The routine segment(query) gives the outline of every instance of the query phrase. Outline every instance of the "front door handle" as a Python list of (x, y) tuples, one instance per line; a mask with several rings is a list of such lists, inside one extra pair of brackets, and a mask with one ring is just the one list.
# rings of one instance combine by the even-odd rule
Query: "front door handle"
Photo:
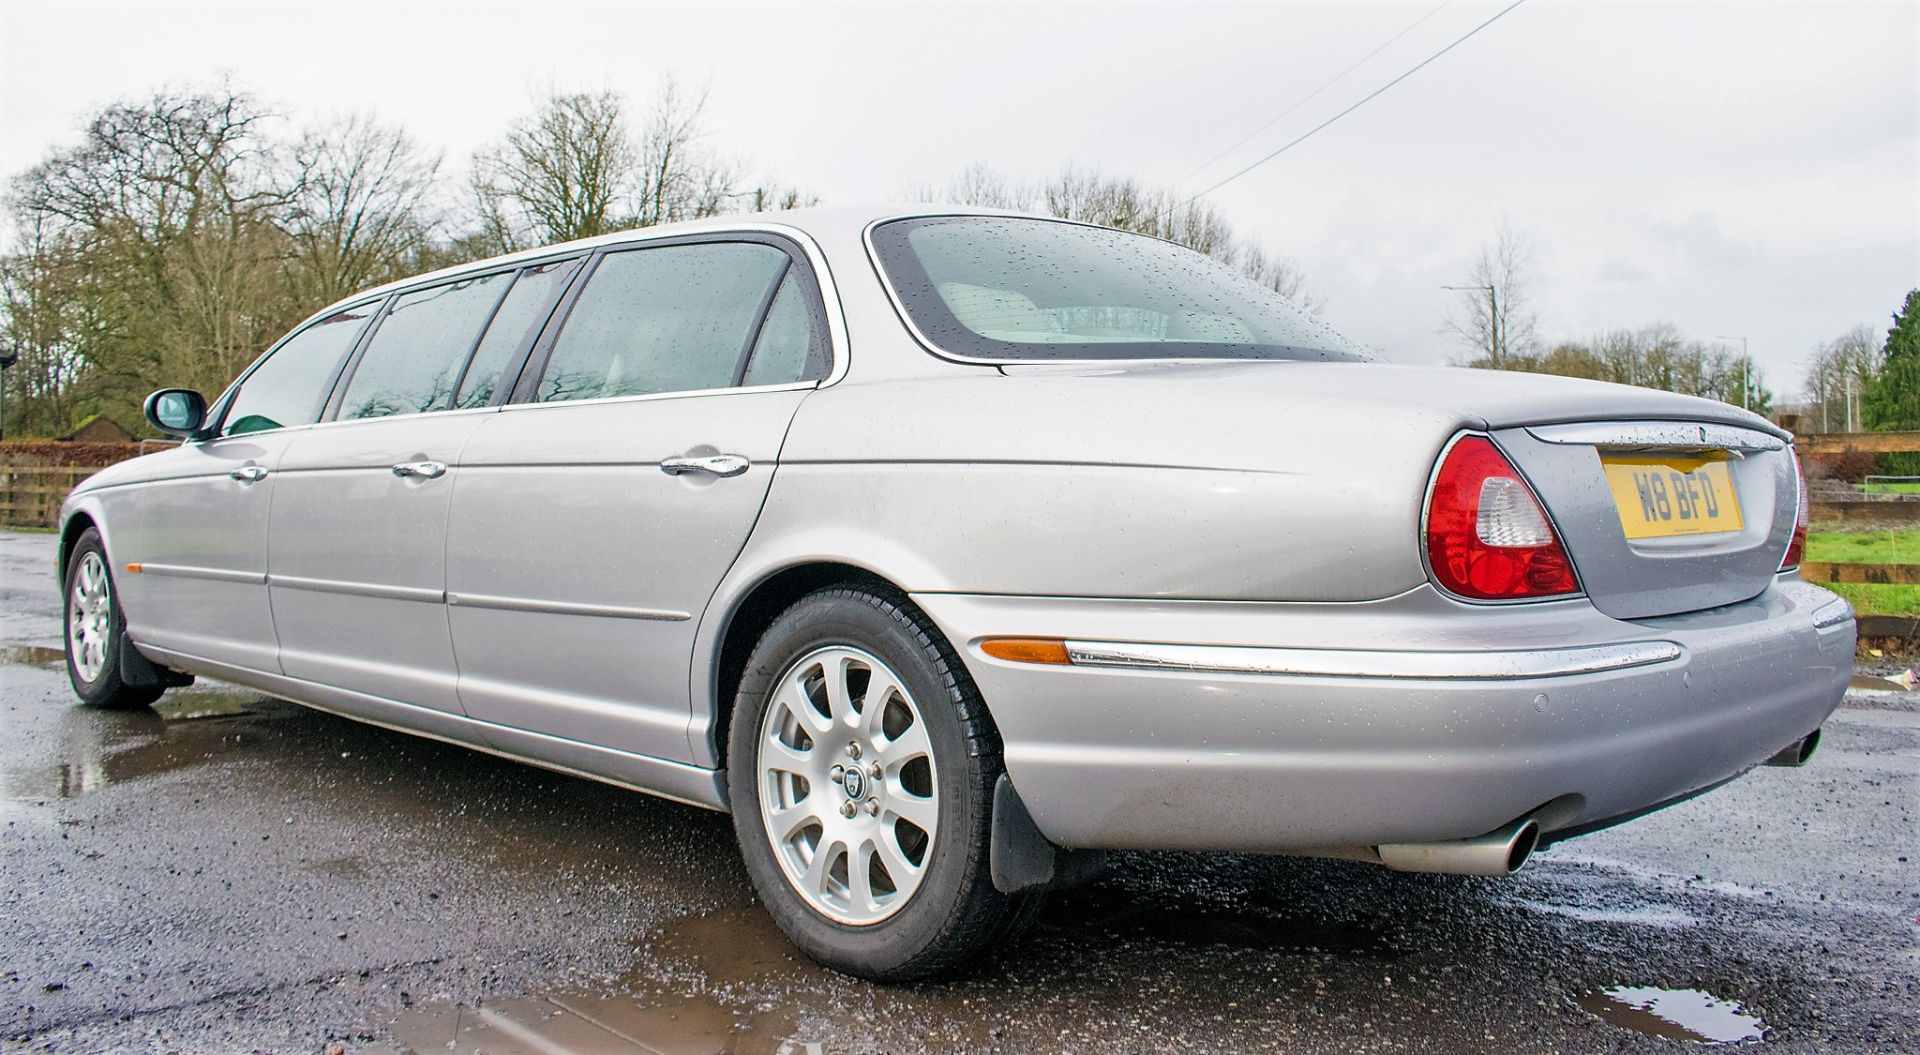
[(733, 477), (744, 473), (751, 465), (750, 460), (743, 456), (732, 454), (720, 454), (708, 456), (668, 458), (660, 463), (661, 472), (674, 476), (690, 473), (703, 473), (721, 477)]
[(234, 470), (229, 473), (231, 479), (247, 484), (258, 482), (269, 475), (269, 469), (256, 465), (248, 465)]
[(396, 477), (434, 479), (444, 475), (448, 467), (443, 463), (435, 461), (421, 461), (392, 465), (391, 470)]

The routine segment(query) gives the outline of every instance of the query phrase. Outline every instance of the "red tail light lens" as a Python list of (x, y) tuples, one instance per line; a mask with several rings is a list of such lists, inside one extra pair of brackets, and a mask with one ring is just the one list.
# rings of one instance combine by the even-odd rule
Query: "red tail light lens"
[(1810, 518), (1809, 499), (1803, 472), (1796, 452), (1791, 452), (1794, 456), (1794, 463), (1796, 479), (1797, 505), (1796, 522), (1781, 567), (1782, 571), (1796, 567), (1802, 562)]
[(1428, 502), (1426, 543), (1430, 568), (1439, 585), (1460, 596), (1490, 600), (1536, 598), (1575, 593), (1579, 590), (1567, 553), (1535, 495), (1499, 450), (1484, 436), (1464, 436), (1449, 448), (1434, 480)]

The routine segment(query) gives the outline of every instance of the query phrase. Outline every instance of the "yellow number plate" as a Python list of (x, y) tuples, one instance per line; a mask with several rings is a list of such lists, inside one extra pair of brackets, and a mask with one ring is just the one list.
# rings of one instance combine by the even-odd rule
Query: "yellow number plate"
[(1728, 463), (1722, 453), (1696, 457), (1649, 455), (1602, 455), (1601, 462), (1627, 539), (1696, 535), (1741, 530), (1743, 522)]

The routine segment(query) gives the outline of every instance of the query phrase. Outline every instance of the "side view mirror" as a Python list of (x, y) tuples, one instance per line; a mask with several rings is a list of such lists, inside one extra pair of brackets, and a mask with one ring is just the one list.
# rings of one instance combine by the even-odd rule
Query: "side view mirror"
[(149, 396), (144, 405), (145, 417), (155, 428), (164, 433), (189, 439), (199, 438), (204, 431), (207, 408), (206, 400), (199, 392), (187, 389), (162, 389)]

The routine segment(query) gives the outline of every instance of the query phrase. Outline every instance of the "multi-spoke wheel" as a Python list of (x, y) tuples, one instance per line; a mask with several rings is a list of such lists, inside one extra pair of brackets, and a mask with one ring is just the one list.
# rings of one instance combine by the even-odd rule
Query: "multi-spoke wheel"
[(918, 889), (938, 826), (938, 793), (930, 742), (923, 717), (897, 675), (869, 651), (847, 646), (829, 646), (803, 656), (777, 682), (772, 704), (766, 709), (759, 746), (761, 819), (786, 877), (814, 911), (845, 924), (869, 924), (887, 918), (904, 906)]
[(76, 541), (68, 560), (65, 578), (65, 612), (66, 650), (70, 680), (77, 694), (89, 705), (114, 708), (138, 708), (152, 703), (164, 690), (159, 687), (134, 687), (124, 684), (119, 667), (120, 636), (124, 633), (124, 620), (114, 590), (113, 576), (97, 529), (89, 528)]
[(1030, 899), (1002, 895), (992, 886), (986, 858), (992, 787), (1000, 772), (997, 735), (959, 659), (923, 615), (897, 595), (839, 587), (809, 595), (782, 614), (763, 635), (742, 676), (729, 737), (729, 783), (736, 830), (749, 872), (775, 920), (802, 949), (833, 968), (867, 977), (899, 981), (944, 970), (983, 951), (1020, 923)]

